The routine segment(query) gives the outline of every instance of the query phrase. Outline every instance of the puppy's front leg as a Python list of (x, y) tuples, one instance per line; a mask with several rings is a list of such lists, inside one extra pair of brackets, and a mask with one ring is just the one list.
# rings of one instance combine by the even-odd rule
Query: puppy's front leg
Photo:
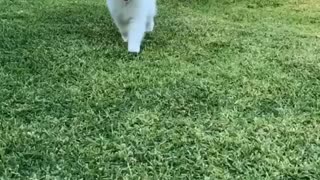
[(128, 35), (127, 31), (127, 27), (128, 28), (126, 24), (122, 24), (121, 21), (121, 20), (115, 18), (114, 20), (115, 24), (117, 27), (121, 35), (124, 42), (127, 42), (127, 33)]
[(152, 32), (154, 28), (154, 17), (151, 17), (151, 16), (147, 18), (146, 28), (146, 32)]
[(128, 34), (128, 50), (129, 52), (138, 53), (140, 52), (140, 49), (141, 43), (143, 39), (145, 31), (145, 28), (146, 20), (141, 18), (140, 19), (136, 18), (138, 19), (132, 19), (132, 20), (129, 25)]

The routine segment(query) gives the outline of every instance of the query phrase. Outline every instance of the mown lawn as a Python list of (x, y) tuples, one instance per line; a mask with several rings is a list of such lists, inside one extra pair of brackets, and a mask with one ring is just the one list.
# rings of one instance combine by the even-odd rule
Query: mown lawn
[(200, 179), (204, 180), (219, 179), (320, 179), (320, 0), (160, 0), (156, 31), (146, 37), (142, 54), (134, 57), (126, 52), (126, 47), (112, 23), (102, 0), (0, 0), (0, 179), (135, 179)]

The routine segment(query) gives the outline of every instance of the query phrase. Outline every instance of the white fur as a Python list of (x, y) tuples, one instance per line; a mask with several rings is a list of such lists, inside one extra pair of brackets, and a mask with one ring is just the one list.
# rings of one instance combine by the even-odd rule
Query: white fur
[(149, 32), (153, 31), (154, 25), (154, 18), (156, 14), (156, 0), (107, 0), (107, 6), (113, 19), (113, 20), (120, 32), (124, 41), (127, 42), (128, 40), (128, 51), (130, 52), (139, 53), (140, 51), (141, 43), (144, 37), (145, 32)]

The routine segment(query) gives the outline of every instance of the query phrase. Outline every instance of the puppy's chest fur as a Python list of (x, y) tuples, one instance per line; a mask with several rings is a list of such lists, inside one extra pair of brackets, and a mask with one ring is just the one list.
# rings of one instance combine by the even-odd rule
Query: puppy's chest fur
[(134, 15), (127, 12), (129, 11), (124, 10), (120, 12), (116, 15), (116, 19), (117, 18), (119, 23), (123, 25), (129, 24), (130, 20), (132, 20), (134, 16), (132, 16)]
[(134, 1), (130, 0), (127, 2), (124, 1), (124, 0), (120, 0), (112, 7), (112, 11), (111, 9), (113, 15), (118, 21), (119, 23), (124, 25), (129, 23), (131, 19), (135, 18), (136, 15), (137, 17), (138, 12), (137, 14), (138, 4)]

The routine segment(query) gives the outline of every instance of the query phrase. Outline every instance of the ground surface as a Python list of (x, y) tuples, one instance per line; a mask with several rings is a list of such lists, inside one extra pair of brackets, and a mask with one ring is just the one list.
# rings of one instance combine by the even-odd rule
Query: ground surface
[(142, 54), (137, 57), (128, 55), (119, 35), (110, 20), (103, 1), (83, 0), (0, 0), (0, 179), (184, 179), (320, 179), (320, 2), (316, 0), (286, 0), (278, 1), (242, 0), (237, 1), (229, 0), (193, 1), (181, 0), (159, 1), (160, 7), (155, 33), (146, 37)]

